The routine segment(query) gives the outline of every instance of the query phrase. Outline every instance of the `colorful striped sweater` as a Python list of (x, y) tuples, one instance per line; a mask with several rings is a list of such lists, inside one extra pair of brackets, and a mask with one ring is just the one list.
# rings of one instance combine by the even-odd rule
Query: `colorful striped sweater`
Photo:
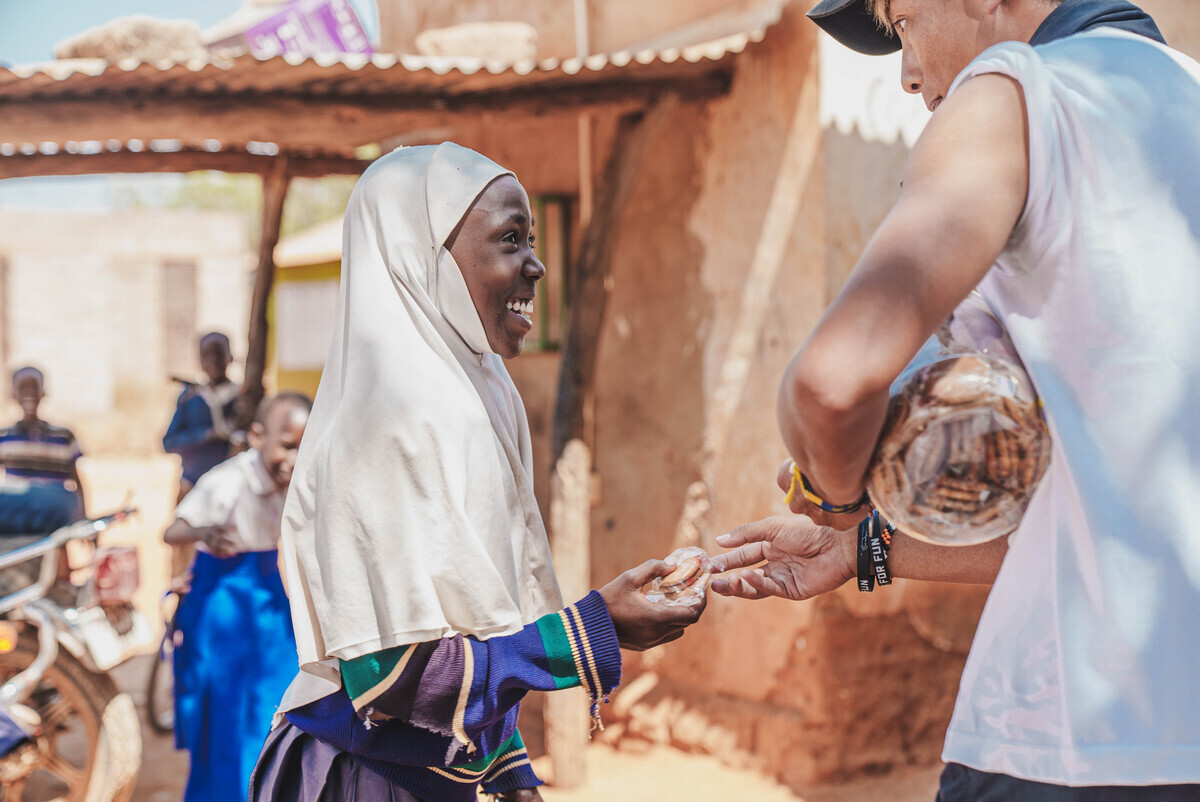
[(294, 726), (361, 759), (367, 767), (427, 802), (475, 802), (478, 787), (491, 794), (539, 785), (516, 727), (519, 703), (529, 690), (549, 691), (579, 686), (586, 688), (596, 718), (599, 704), (620, 681), (621, 660), (617, 638), (606, 604), (595, 590), (577, 603), (543, 617), (514, 634), (482, 641), (460, 635), (435, 641), (392, 648), (341, 663), (343, 687), (339, 692), (285, 714)]

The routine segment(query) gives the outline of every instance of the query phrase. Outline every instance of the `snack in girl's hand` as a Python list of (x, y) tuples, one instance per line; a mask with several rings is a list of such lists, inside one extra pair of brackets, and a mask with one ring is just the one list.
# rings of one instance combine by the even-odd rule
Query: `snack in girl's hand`
[(676, 605), (688, 605), (700, 603), (704, 598), (708, 582), (713, 570), (713, 564), (707, 553), (699, 547), (687, 547), (675, 551), (664, 560), (677, 567), (669, 574), (654, 579), (645, 591), (647, 598), (653, 601)]

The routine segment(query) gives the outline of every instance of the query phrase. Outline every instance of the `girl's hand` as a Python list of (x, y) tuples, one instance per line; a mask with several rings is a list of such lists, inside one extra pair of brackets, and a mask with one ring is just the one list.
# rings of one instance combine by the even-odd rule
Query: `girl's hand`
[(685, 606), (671, 605), (650, 601), (640, 590), (655, 577), (666, 576), (674, 567), (661, 560), (650, 560), (618, 576), (599, 591), (607, 606), (622, 648), (635, 651), (642, 651), (680, 638), (686, 627), (698, 621), (706, 605), (706, 598), (696, 604)]

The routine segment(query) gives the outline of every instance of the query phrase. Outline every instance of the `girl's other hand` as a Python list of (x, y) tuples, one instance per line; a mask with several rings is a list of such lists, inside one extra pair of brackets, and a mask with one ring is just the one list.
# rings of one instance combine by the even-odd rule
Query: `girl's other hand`
[(682, 606), (665, 604), (649, 600), (641, 591), (642, 587), (655, 578), (669, 574), (675, 568), (662, 560), (650, 560), (618, 576), (599, 591), (609, 610), (621, 647), (633, 651), (642, 651), (678, 639), (687, 627), (698, 621), (706, 605), (706, 598), (694, 605)]
[(211, 527), (205, 534), (204, 541), (212, 555), (219, 558), (231, 557), (237, 554), (237, 542), (231, 529), (223, 527)]

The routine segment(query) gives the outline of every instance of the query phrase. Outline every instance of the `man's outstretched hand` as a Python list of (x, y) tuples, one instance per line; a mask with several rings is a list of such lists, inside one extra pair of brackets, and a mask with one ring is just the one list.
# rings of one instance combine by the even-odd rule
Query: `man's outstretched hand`
[[(856, 530), (840, 531), (814, 523), (809, 517), (800, 516), (776, 516), (743, 525), (717, 539), (718, 545), (737, 548), (725, 554), (714, 556), (715, 570), (732, 572), (725, 577), (712, 579), (710, 588), (721, 595), (752, 599), (774, 596), (794, 600), (803, 600), (834, 590), (856, 575)], [(765, 565), (752, 569), (764, 560)]]

